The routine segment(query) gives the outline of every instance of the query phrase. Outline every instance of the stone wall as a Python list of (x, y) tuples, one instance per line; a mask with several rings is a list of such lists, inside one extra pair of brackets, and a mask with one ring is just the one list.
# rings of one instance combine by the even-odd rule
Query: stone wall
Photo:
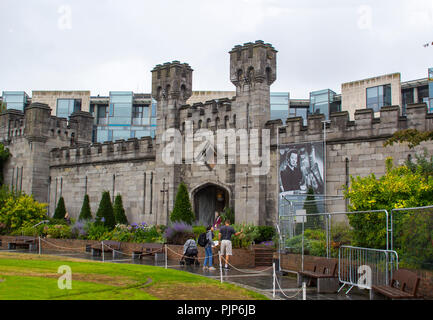
[(64, 197), (67, 211), (74, 218), (78, 218), (85, 194), (89, 195), (93, 218), (96, 214), (103, 191), (109, 191), (113, 201), (117, 194), (122, 195), (123, 204), (127, 214), (129, 223), (135, 223), (146, 222), (152, 224), (159, 224), (157, 214), (157, 200), (161, 193), (155, 189), (153, 174), (155, 169), (155, 152), (153, 148), (153, 140), (147, 137), (140, 139), (120, 140), (115, 143), (109, 142), (102, 144), (96, 144), (86, 147), (53, 149), (50, 154), (50, 174), (51, 178), (50, 191), (50, 212), (54, 212), (55, 208), (60, 197)]

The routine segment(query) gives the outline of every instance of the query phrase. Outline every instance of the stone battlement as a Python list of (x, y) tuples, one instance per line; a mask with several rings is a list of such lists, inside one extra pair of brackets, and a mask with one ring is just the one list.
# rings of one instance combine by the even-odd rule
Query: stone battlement
[(75, 147), (65, 147), (52, 149), (50, 153), (50, 167), (57, 167), (70, 166), (72, 167), (91, 164), (100, 164), (118, 162), (148, 161), (155, 160), (154, 140), (150, 137), (144, 137), (140, 139), (134, 138), (126, 140), (118, 140), (114, 142), (95, 143), (87, 146)]
[(236, 100), (235, 96), (232, 100), (227, 98), (207, 101), (204, 103), (195, 103), (191, 105), (183, 105), (180, 109), (180, 122), (181, 124), (187, 121), (190, 121), (194, 123), (194, 128), (198, 129), (199, 125), (202, 128), (224, 128), (226, 119), (229, 121), (229, 126), (235, 126), (235, 122), (233, 117), (235, 113), (232, 109), (232, 105)]
[[(406, 116), (401, 116), (399, 106), (395, 106), (383, 107), (380, 112), (380, 117), (375, 119), (373, 109), (356, 110), (354, 122), (349, 120), (349, 113), (346, 111), (331, 114), (330, 120), (326, 125), (327, 142), (332, 143), (340, 143), (344, 141), (365, 141), (381, 139), (387, 139), (397, 131), (412, 128), (421, 131), (433, 130), (433, 114), (428, 114), (426, 104), (413, 104), (408, 106)], [(303, 126), (303, 119), (300, 117), (287, 119), (285, 127), (280, 120), (268, 121), (266, 127), (272, 131), (271, 136), (271, 144), (277, 145), (277, 130), (279, 130), (279, 135), (278, 139), (280, 144), (291, 143), (300, 143), (310, 141), (319, 141), (323, 140), (323, 130), (325, 117), (322, 113), (318, 115), (312, 115), (308, 117), (308, 126)]]

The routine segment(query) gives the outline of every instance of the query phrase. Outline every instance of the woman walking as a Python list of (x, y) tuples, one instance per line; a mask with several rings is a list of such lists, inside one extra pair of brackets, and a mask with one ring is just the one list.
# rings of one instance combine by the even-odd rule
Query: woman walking
[(213, 232), (214, 229), (213, 226), (208, 226), (206, 230), (206, 236), (207, 242), (205, 246), (205, 257), (203, 270), (207, 270), (212, 271), (216, 270), (213, 266), (213, 254), (212, 249), (214, 245), (213, 240), (214, 235)]

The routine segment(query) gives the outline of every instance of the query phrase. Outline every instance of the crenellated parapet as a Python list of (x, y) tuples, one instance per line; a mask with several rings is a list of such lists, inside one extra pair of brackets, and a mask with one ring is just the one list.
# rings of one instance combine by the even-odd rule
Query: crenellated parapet
[(144, 137), (140, 139), (133, 138), (126, 140), (118, 140), (114, 142), (95, 143), (87, 146), (73, 147), (65, 147), (52, 149), (50, 153), (50, 167), (73, 167), (83, 165), (97, 165), (115, 163), (130, 162), (155, 161), (155, 140), (149, 137)]
[(284, 126), (281, 121), (267, 121), (266, 128), (271, 130), (271, 145), (294, 143), (299, 143), (311, 141), (320, 141), (324, 138), (323, 133), (326, 125), (326, 139), (328, 143), (339, 143), (359, 141), (366, 141), (386, 139), (390, 137), (397, 131), (412, 128), (420, 131), (433, 130), (433, 115), (427, 113), (427, 108), (426, 104), (412, 104), (407, 107), (407, 111), (405, 116), (400, 116), (400, 108), (396, 106), (383, 107), (380, 112), (380, 117), (375, 119), (373, 109), (364, 109), (355, 111), (355, 121), (350, 121), (349, 116), (349, 112), (345, 111), (331, 114), (330, 120), (326, 122), (323, 114), (309, 116), (307, 126), (303, 126), (303, 119), (300, 117), (287, 119)]
[(215, 100), (207, 101), (204, 103), (196, 103), (192, 105), (184, 105), (179, 109), (181, 128), (182, 129), (184, 123), (188, 121), (192, 122), (194, 126), (194, 130), (201, 128), (213, 129), (232, 128), (236, 128), (236, 98), (230, 99), (224, 98)]
[(55, 145), (66, 145), (64, 146), (76, 145), (91, 144), (93, 120), (93, 116), (87, 112), (77, 112), (72, 114), (69, 119), (51, 116), (51, 109), (47, 104), (37, 103), (33, 103), (27, 107), (24, 112), (17, 110), (7, 110), (0, 115), (0, 141), (9, 144), (14, 143), (18, 139), (26, 139), (31, 142), (34, 141), (44, 142), (51, 141), (56, 141)]

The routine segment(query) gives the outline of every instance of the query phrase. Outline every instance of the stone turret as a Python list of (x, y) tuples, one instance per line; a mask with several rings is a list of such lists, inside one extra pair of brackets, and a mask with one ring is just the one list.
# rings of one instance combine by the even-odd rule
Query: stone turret
[(46, 142), (48, 138), (49, 128), (50, 128), (51, 108), (47, 104), (39, 103), (33, 103), (25, 109), (25, 129), (24, 133), (26, 138), (30, 141)]
[(162, 139), (164, 132), (168, 129), (180, 129), (180, 109), (192, 95), (192, 69), (187, 63), (181, 64), (178, 60), (161, 65), (157, 65), (152, 71), (152, 96), (157, 102), (157, 117), (156, 148), (156, 162), (159, 166), (156, 170), (156, 189), (158, 193), (161, 192), (158, 203), (157, 214), (157, 223), (168, 223), (170, 213), (173, 207), (177, 188), (181, 180), (181, 172), (179, 164), (166, 165), (162, 159), (164, 145)]
[(237, 110), (238, 118), (242, 119), (239, 126), (247, 129), (256, 128), (263, 128), (266, 123), (270, 118), (270, 86), (276, 81), (276, 56), (277, 52), (271, 44), (265, 44), (263, 41), (259, 40), (254, 43), (246, 43), (242, 46), (236, 46), (229, 52), (230, 56), (230, 80), (236, 87), (236, 100), (238, 104)]

